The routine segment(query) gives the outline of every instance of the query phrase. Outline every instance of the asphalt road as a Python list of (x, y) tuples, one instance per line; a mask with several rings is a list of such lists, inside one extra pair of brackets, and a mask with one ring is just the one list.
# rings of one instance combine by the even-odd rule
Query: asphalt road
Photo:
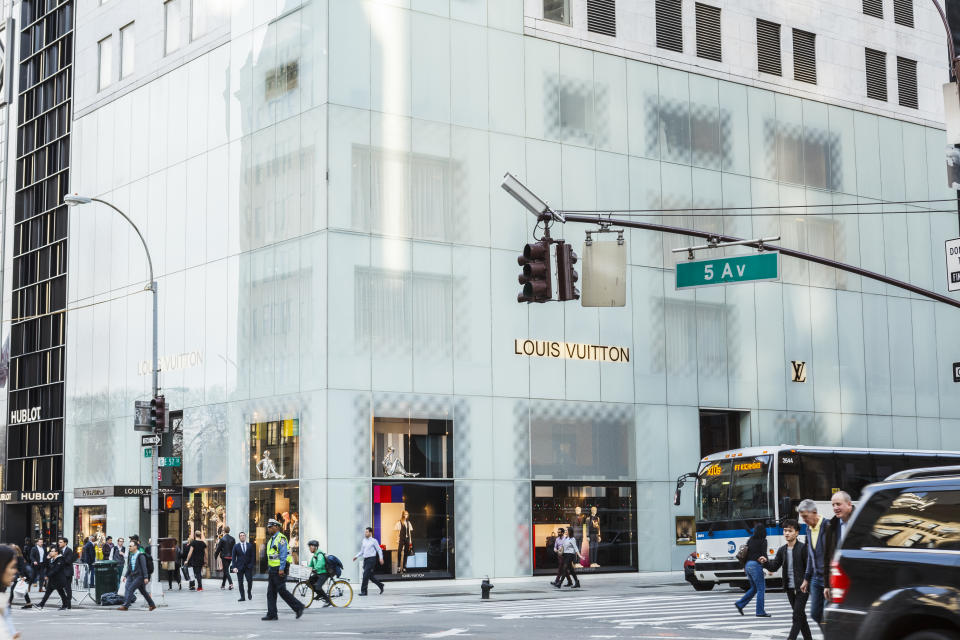
[(388, 583), (385, 594), (354, 598), (350, 607), (343, 609), (322, 608), (315, 602), (300, 620), (280, 601), (280, 621), (263, 623), (265, 583), (255, 583), (253, 603), (237, 603), (237, 592), (209, 588), (202, 593), (179, 591), (167, 593), (165, 606), (149, 613), (139, 601), (129, 612), (83, 605), (70, 611), (58, 611), (56, 595), (43, 611), (14, 608), (14, 621), (24, 640), (36, 638), (97, 638), (101, 640), (147, 640), (185, 636), (204, 639), (269, 638), (363, 637), (367, 639), (444, 638), (448, 637), (550, 639), (669, 638), (673, 640), (718, 639), (774, 640), (786, 637), (791, 622), (785, 594), (768, 592), (767, 609), (774, 617), (767, 619), (739, 615), (732, 604), (742, 592), (728, 589), (699, 593), (678, 581), (676, 574), (632, 575), (586, 577), (581, 590), (553, 590), (547, 577), (496, 581), (491, 601), (480, 601), (478, 581), (438, 582), (400, 585)]

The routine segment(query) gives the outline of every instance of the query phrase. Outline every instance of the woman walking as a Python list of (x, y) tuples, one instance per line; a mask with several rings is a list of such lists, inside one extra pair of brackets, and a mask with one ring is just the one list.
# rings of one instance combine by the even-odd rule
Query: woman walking
[(18, 640), (21, 636), (16, 630), (12, 621), (10, 608), (7, 598), (2, 597), (3, 593), (7, 588), (12, 590), (17, 572), (17, 564), (16, 553), (13, 547), (8, 545), (0, 545), (0, 617), (2, 621), (0, 625), (0, 640)]
[(745, 570), (750, 586), (744, 595), (734, 604), (740, 614), (744, 615), (743, 610), (756, 594), (756, 617), (771, 617), (764, 609), (765, 581), (763, 567), (767, 560), (767, 544), (765, 528), (763, 524), (757, 524), (747, 542), (747, 550)]
[[(571, 527), (567, 529), (567, 536), (563, 541), (562, 552), (563, 550), (563, 578), (566, 578), (567, 585), (573, 588), (580, 588), (580, 583), (574, 567), (575, 563), (580, 560), (581, 556), (580, 550), (577, 545), (574, 535), (574, 529)], [(557, 589), (561, 588), (562, 578), (553, 584)], [(574, 582), (571, 586), (570, 582), (572, 578)]]
[[(14, 581), (14, 585), (19, 581), (26, 582), (27, 588), (24, 594), (25, 604), (21, 607), (25, 609), (33, 607), (29, 595), (29, 586), (31, 581), (29, 570), (29, 565), (26, 561), (19, 546), (15, 545), (11, 545), (15, 553), (15, 557), (17, 566), (17, 575)], [(15, 589), (11, 585), (8, 605), (12, 605), (13, 603)]]

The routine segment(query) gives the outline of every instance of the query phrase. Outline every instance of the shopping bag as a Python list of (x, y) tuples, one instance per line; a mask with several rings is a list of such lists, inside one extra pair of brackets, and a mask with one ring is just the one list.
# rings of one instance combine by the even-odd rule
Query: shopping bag
[(194, 582), (193, 567), (183, 566), (185, 567), (181, 567), (181, 571), (182, 579), (190, 582)]
[(28, 583), (24, 580), (19, 580), (14, 587), (14, 595), (22, 597), (28, 592), (29, 587)]

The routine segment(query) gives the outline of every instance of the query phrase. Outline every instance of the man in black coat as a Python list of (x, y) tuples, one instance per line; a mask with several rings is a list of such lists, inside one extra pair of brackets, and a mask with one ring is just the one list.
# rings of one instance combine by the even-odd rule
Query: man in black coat
[(839, 546), (845, 531), (846, 526), (852, 516), (854, 509), (850, 495), (845, 491), (838, 491), (831, 497), (831, 504), (834, 515), (826, 524), (824, 544), (825, 578), (825, 588), (829, 590), (829, 567), (836, 550)]
[(808, 557), (808, 553), (805, 544), (797, 540), (799, 532), (799, 523), (792, 519), (788, 519), (783, 522), (784, 537), (787, 543), (779, 548), (774, 558), (765, 562), (766, 569), (772, 573), (782, 568), (783, 587), (786, 592), (793, 611), (792, 625), (787, 640), (796, 640), (798, 633), (803, 635), (804, 640), (811, 640), (812, 636), (807, 620), (805, 611), (808, 597), (808, 593), (802, 590)]
[(38, 591), (42, 591), (44, 586), (44, 581), (46, 576), (47, 560), (47, 549), (42, 538), (38, 538), (35, 544), (29, 547), (27, 557), (31, 567), (31, 572), (32, 582), (36, 583), (38, 587)]
[[(233, 590), (233, 582), (230, 573), (230, 568), (232, 563), (233, 551), (236, 541), (230, 534), (230, 527), (225, 525), (223, 535), (218, 542), (215, 549), (215, 557), (219, 557), (221, 561), (222, 571), (221, 590), (223, 590), (225, 584), (229, 582), (229, 589)], [(242, 594), (242, 583), (240, 589)]]
[(61, 609), (71, 609), (72, 595), (68, 587), (72, 579), (72, 566), (65, 554), (61, 554), (59, 549), (54, 548), (48, 553), (47, 589), (37, 608), (43, 609), (52, 592), (56, 591), (61, 599)]
[(76, 560), (76, 554), (68, 545), (68, 540), (64, 537), (59, 537), (57, 544), (59, 553), (63, 558), (65, 580), (62, 586), (71, 600), (72, 598), (73, 564)]
[(87, 572), (84, 578), (84, 588), (88, 588), (92, 585), (93, 571), (93, 566), (96, 560), (96, 554), (94, 540), (93, 536), (89, 536), (84, 543), (81, 552), (81, 562), (87, 566)]
[(239, 601), (244, 601), (244, 578), (246, 578), (247, 584), (247, 598), (252, 599), (252, 578), (256, 562), (256, 556), (255, 543), (246, 541), (246, 534), (243, 532), (239, 532), (239, 541), (233, 548), (232, 568), (225, 568), (225, 571), (233, 570), (236, 571), (238, 578), (238, 586), (240, 593)]

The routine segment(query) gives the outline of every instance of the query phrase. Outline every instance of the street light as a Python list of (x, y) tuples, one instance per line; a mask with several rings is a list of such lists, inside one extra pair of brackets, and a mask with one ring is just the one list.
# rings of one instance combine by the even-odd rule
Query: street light
[[(152, 397), (156, 398), (159, 394), (158, 371), (158, 287), (154, 275), (152, 260), (147, 244), (141, 232), (134, 222), (123, 212), (111, 203), (99, 198), (68, 194), (64, 196), (63, 201), (69, 206), (75, 206), (98, 202), (111, 208), (124, 218), (133, 228), (141, 241), (147, 258), (149, 271), (149, 283), (144, 289), (152, 292), (153, 304), (152, 316), (153, 320), (152, 359)], [(155, 563), (159, 563), (158, 540), (158, 445), (152, 445), (151, 469), (150, 520), (151, 539), (149, 551), (152, 553)], [(154, 597), (158, 596), (163, 599), (162, 589), (158, 590), (159, 586), (159, 570), (151, 579), (151, 593)]]
[(555, 220), (562, 223), (566, 222), (563, 214), (550, 209), (550, 207), (518, 180), (509, 173), (506, 173), (500, 186), (517, 200), (529, 211), (540, 219), (546, 218)]

